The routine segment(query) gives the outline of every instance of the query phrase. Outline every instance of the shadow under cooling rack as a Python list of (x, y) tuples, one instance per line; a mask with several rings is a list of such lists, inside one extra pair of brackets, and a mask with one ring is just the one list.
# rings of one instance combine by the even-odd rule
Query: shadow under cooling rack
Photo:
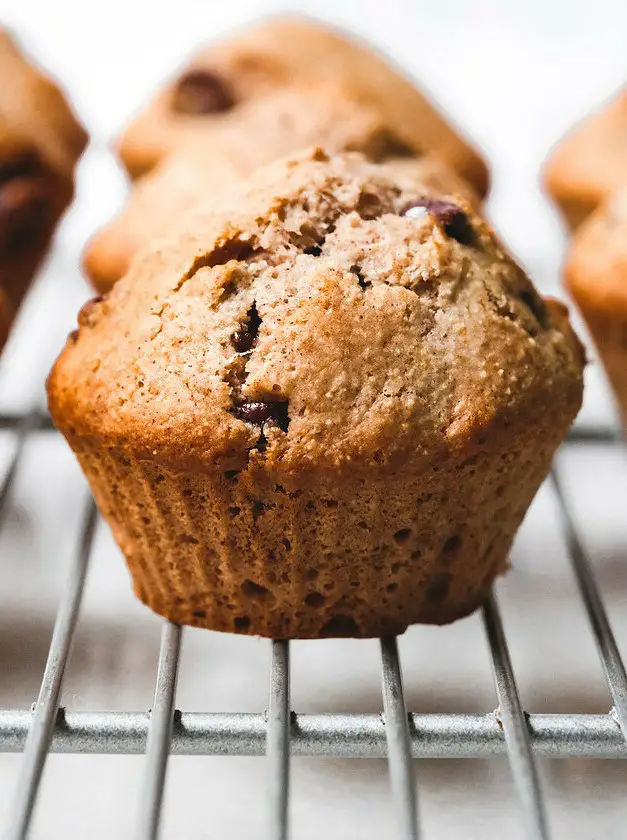
[[(483, 606), (483, 625), (490, 654), (499, 708), (482, 714), (413, 714), (406, 707), (400, 658), (395, 638), (380, 639), (382, 714), (295, 714), (290, 707), (290, 647), (287, 641), (271, 642), (268, 709), (264, 714), (198, 713), (176, 710), (175, 701), (182, 628), (164, 621), (152, 709), (147, 712), (72, 712), (59, 707), (63, 677), (78, 619), (98, 515), (91, 499), (86, 501), (81, 533), (57, 616), (39, 696), (32, 710), (0, 710), (0, 752), (24, 752), (19, 780), (5, 839), (16, 840), (27, 837), (45, 762), (49, 752), (145, 754), (142, 800), (135, 837), (148, 840), (157, 836), (169, 755), (265, 755), (268, 766), (268, 823), (266, 835), (270, 840), (287, 840), (289, 833), (290, 760), (292, 756), (325, 756), (351, 758), (387, 758), (391, 791), (395, 804), (397, 837), (409, 840), (421, 837), (419, 800), (414, 768), (415, 758), (481, 758), (507, 754), (520, 803), (526, 838), (549, 838), (545, 805), (536, 767), (536, 757), (627, 758), (627, 677), (598, 588), (563, 489), (559, 454), (550, 478), (573, 571), (604, 670), (613, 707), (607, 714), (529, 714), (522, 709), (496, 594)], [(11, 430), (16, 439), (0, 490), (0, 518), (4, 512), (25, 442), (32, 432), (54, 432), (46, 415), (35, 412), (21, 417), (0, 415), (0, 429)], [(583, 446), (591, 442), (617, 447), (621, 445), (610, 431), (577, 429), (564, 446)]]

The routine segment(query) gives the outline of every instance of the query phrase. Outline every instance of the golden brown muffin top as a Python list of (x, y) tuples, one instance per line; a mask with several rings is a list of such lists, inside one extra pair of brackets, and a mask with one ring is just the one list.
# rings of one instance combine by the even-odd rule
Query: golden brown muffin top
[(461, 198), (427, 199), (398, 175), (393, 164), (372, 164), (356, 153), (330, 157), (318, 149), (269, 166), (184, 219), (178, 232), (145, 252), (107, 298), (87, 305), (48, 381), (50, 404), (55, 421), (67, 435), (78, 434), (175, 467), (184, 463), (200, 469), (258, 469), (289, 475), (357, 468), (379, 470), (408, 460), (417, 465), (467, 445), (480, 446), (483, 435), (507, 428), (514, 439), (516, 428), (555, 417), (560, 424), (575, 414), (581, 397), (582, 350), (569, 328), (562, 308), (546, 305), (523, 272), (501, 248), (489, 228)]

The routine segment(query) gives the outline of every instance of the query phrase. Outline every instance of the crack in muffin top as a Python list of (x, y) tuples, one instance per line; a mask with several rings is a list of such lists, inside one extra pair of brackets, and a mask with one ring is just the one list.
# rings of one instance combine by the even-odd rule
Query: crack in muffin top
[(169, 237), (138, 254), (129, 273), (105, 299), (86, 305), (79, 318), (79, 332), (69, 340), (49, 379), (50, 408), (64, 431), (93, 437), (143, 454), (146, 458), (188, 460), (205, 469), (274, 469), (288, 473), (311, 466), (321, 469), (382, 466), (430, 458), (477, 441), (489, 426), (539, 422), (577, 401), (581, 388), (581, 353), (562, 311), (541, 299), (522, 270), (510, 258), (484, 223), (460, 196), (430, 196), (413, 172), (411, 160), (374, 164), (357, 154), (329, 155), (316, 148), (263, 169), (184, 218)]

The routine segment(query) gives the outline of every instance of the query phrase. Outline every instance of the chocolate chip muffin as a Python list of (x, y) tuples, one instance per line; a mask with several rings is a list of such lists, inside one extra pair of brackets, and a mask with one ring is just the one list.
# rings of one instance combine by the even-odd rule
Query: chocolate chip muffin
[(302, 148), (322, 144), (331, 151), (358, 150), (374, 161), (394, 160), (416, 184), (421, 183), (424, 193), (459, 193), (478, 206), (479, 200), (472, 187), (453, 170), (437, 158), (421, 155), (420, 151), (401, 140), (383, 120), (377, 110), (353, 99), (350, 91), (336, 84), (323, 83), (288, 87), (273, 95), (241, 105), (238, 124), (228, 124), (217, 127), (208, 140), (187, 143), (185, 149), (167, 157), (148, 174), (137, 180), (122, 213), (94, 237), (87, 247), (84, 259), (86, 273), (99, 291), (106, 292), (127, 271), (134, 253), (154, 238), (165, 234), (184, 212), (232, 181), (249, 175), (255, 168)]
[[(191, 138), (208, 139), (220, 124), (246, 127), (240, 120), (242, 108), (287, 86), (305, 84), (327, 79), (351, 88), (351, 99), (376, 107), (383, 120), (405, 144), (438, 157), (461, 174), (484, 197), (488, 188), (488, 172), (483, 160), (404, 74), (369, 47), (317, 21), (299, 16), (272, 17), (202, 50), (179, 76), (166, 85), (128, 128), (120, 142), (120, 155), (130, 173), (135, 177), (152, 168), (166, 155), (177, 150)], [(275, 131), (272, 120), (254, 139), (260, 146)]]
[(496, 575), (504, 571), (512, 538), (579, 406), (582, 389), (582, 353), (562, 306), (543, 299), (462, 197), (426, 197), (399, 177), (394, 165), (370, 163), (357, 153), (330, 157), (319, 149), (263, 168), (205, 208), (194, 211), (169, 238), (144, 251), (109, 295), (86, 306), (47, 382), (53, 419), (76, 453), (100, 507), (128, 561), (136, 593), (150, 608), (174, 621), (214, 629), (274, 637), (371, 636), (401, 632), (413, 622), (445, 623), (472, 612), (485, 598)]
[(559, 206), (569, 226), (575, 228), (601, 203), (611, 195), (619, 183), (627, 183), (627, 86), (596, 113), (584, 120), (559, 144), (549, 160), (545, 173), (546, 187)]
[(627, 186), (613, 196), (593, 213), (575, 233), (565, 269), (566, 286), (582, 312), (616, 395), (623, 423), (627, 429)]
[(0, 281), (5, 301), (3, 312), (11, 319), (28, 287), (35, 271), (45, 253), (57, 222), (72, 198), (74, 166), (86, 143), (86, 134), (76, 120), (60, 90), (25, 58), (7, 32), (0, 29), (0, 74), (7, 82), (0, 91)]

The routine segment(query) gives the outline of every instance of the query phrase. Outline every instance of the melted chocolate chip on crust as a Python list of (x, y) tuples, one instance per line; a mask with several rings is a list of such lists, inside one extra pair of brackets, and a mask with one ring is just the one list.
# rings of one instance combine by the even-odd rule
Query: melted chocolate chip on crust
[(406, 206), (402, 211), (402, 215), (411, 217), (420, 215), (416, 212), (424, 209), (428, 214), (432, 215), (447, 235), (464, 245), (470, 245), (473, 241), (473, 230), (468, 218), (462, 209), (451, 202), (443, 200), (422, 197)]
[(350, 267), (350, 271), (357, 279), (358, 284), (360, 288), (364, 291), (372, 284), (368, 281), (362, 271), (361, 266), (355, 264)]
[(261, 319), (258, 313), (255, 302), (253, 303), (247, 314), (247, 321), (239, 326), (235, 332), (231, 335), (231, 341), (236, 352), (241, 353), (249, 352), (255, 345), (261, 323)]
[(277, 427), (286, 432), (289, 424), (288, 409), (288, 402), (270, 402), (252, 401), (250, 402), (245, 402), (236, 407), (235, 414), (240, 420), (256, 425)]

